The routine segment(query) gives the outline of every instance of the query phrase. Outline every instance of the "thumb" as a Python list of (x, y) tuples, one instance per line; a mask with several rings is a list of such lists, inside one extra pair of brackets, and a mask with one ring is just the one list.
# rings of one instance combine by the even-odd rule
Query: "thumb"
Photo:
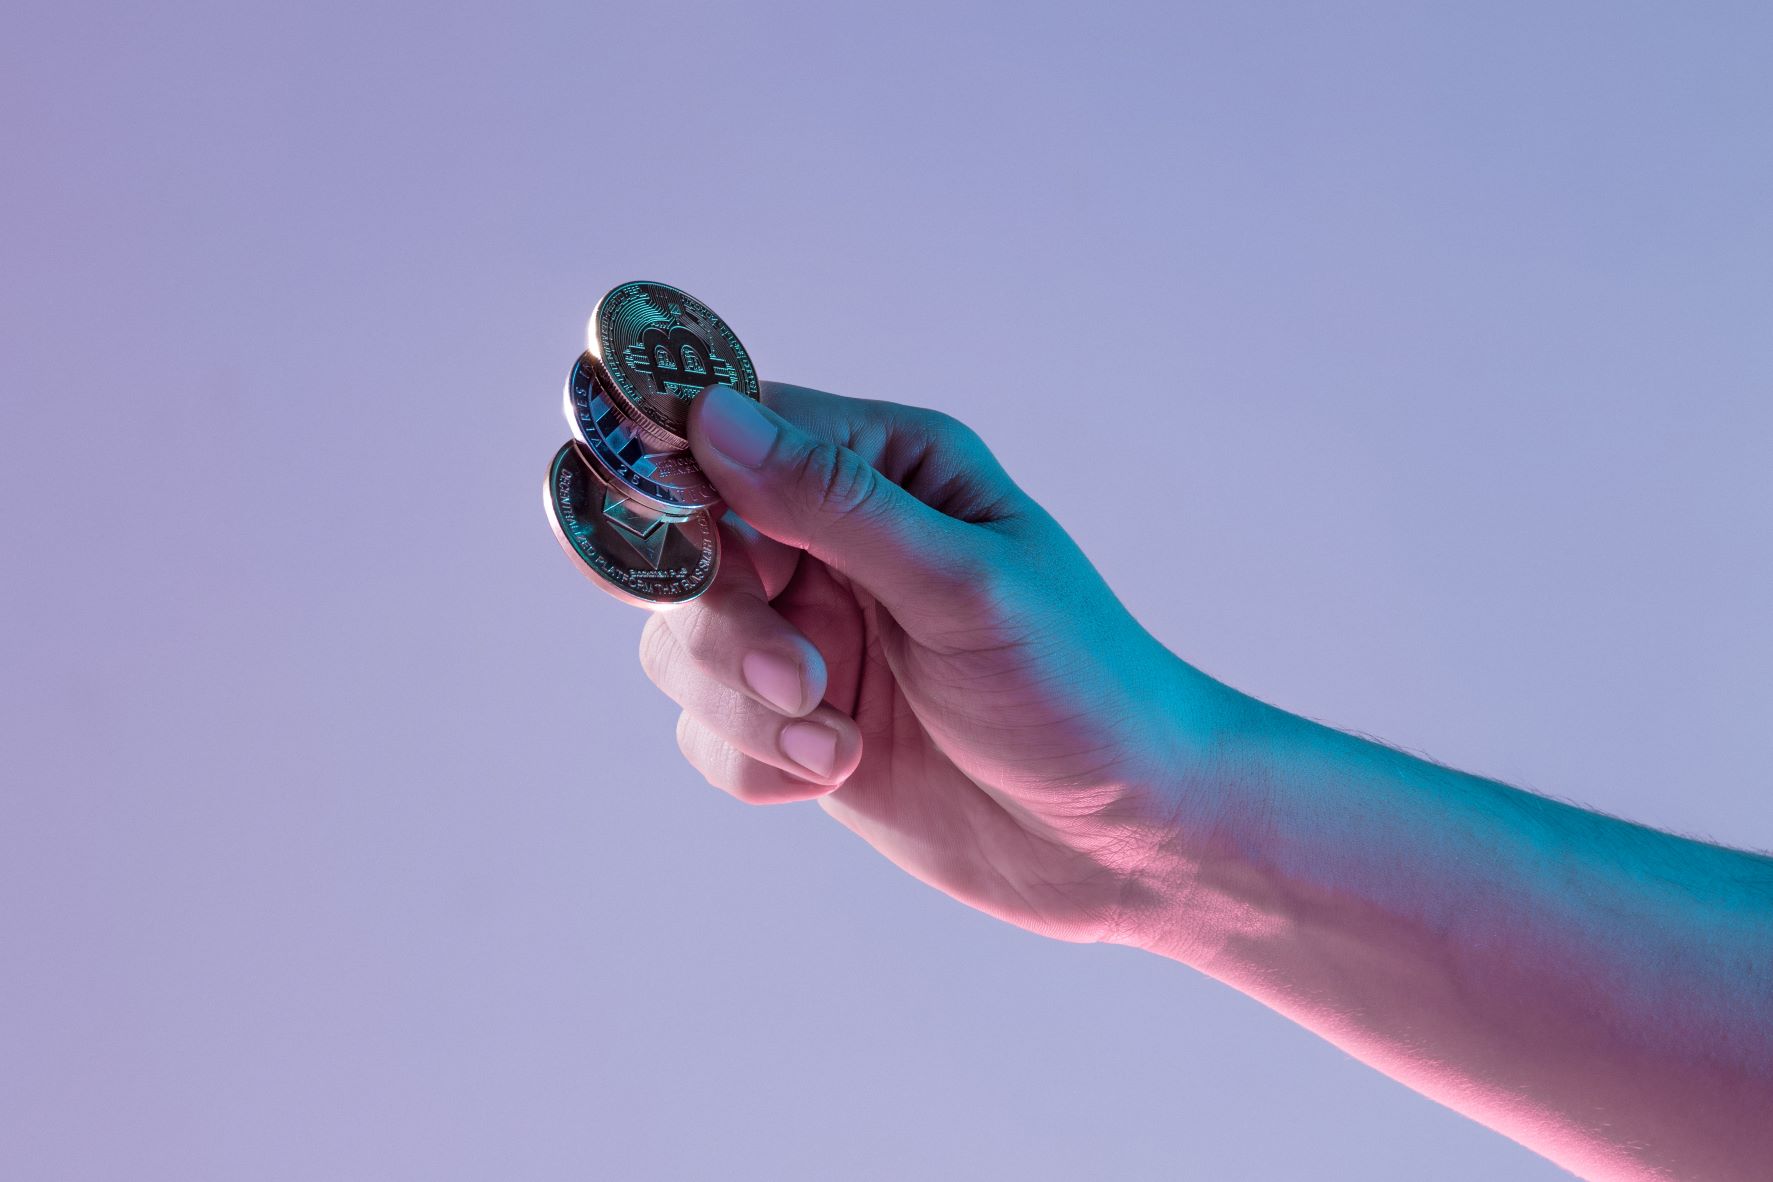
[(765, 535), (804, 550), (851, 579), (895, 611), (909, 609), (964, 580), (981, 539), (967, 537), (967, 525), (932, 508), (886, 477), (853, 450), (813, 435), (728, 386), (711, 386), (690, 405), (690, 441), (697, 460), (731, 509)]

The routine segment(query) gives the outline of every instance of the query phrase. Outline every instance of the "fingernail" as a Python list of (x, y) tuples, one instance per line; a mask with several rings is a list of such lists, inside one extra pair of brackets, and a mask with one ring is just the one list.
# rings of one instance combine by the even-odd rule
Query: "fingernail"
[(799, 670), (791, 661), (771, 653), (753, 652), (742, 657), (741, 670), (747, 686), (757, 695), (784, 713), (792, 715), (800, 713), (804, 695)]
[(819, 723), (803, 721), (792, 723), (782, 729), (779, 740), (783, 753), (818, 779), (829, 781), (836, 767), (838, 734), (833, 728)]
[(708, 442), (725, 455), (746, 467), (756, 468), (767, 456), (777, 436), (777, 426), (762, 414), (756, 402), (728, 386), (715, 384), (699, 396), (702, 402), (701, 423)]

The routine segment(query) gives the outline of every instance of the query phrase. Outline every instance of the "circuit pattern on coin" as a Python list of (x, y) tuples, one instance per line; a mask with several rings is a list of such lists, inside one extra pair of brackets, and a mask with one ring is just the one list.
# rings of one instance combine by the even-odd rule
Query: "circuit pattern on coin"
[(544, 505), (558, 541), (585, 573), (618, 598), (642, 607), (663, 607), (692, 601), (711, 585), (719, 560), (718, 527), (712, 514), (699, 510), (677, 520), (636, 507), (617, 487), (604, 478), (585, 445), (575, 440), (563, 445), (552, 460), (544, 492)]
[(662, 512), (678, 514), (718, 505), (720, 497), (687, 448), (665, 449), (634, 430), (634, 421), (610, 395), (606, 373), (594, 355), (582, 353), (568, 378), (565, 391), (565, 412), (574, 437), (593, 452), (595, 460), (629, 495)]
[(723, 383), (756, 400), (761, 392), (752, 359), (729, 326), (699, 300), (669, 285), (640, 281), (621, 285), (605, 295), (594, 310), (587, 335), (589, 348), (604, 364), (616, 398), (646, 422), (641, 429), (679, 447), (687, 447), (687, 415), (690, 402), (709, 386)]

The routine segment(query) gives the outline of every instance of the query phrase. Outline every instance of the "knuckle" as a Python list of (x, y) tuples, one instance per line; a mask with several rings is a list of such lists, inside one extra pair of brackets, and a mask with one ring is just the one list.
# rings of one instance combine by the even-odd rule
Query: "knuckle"
[(690, 605), (674, 619), (670, 627), (685, 651), (693, 658), (700, 661), (705, 659), (718, 648), (718, 615), (703, 605)]
[(736, 799), (745, 804), (755, 806), (771, 803), (772, 795), (756, 774), (750, 769), (741, 769), (734, 774), (730, 784), (725, 786), (725, 790)]
[(920, 425), (928, 437), (940, 443), (969, 447), (982, 444), (982, 440), (972, 428), (957, 418), (940, 410), (925, 408), (919, 414)]
[(921, 409), (915, 421), (920, 433), (940, 453), (965, 464), (976, 464), (990, 460), (990, 452), (980, 435), (970, 426), (946, 412), (932, 409)]
[(801, 461), (800, 484), (814, 509), (828, 517), (849, 517), (863, 510), (875, 500), (876, 472), (852, 452), (829, 443), (819, 443), (808, 450)]
[(768, 785), (759, 773), (768, 770), (743, 754), (686, 711), (679, 714), (676, 730), (678, 745), (687, 762), (712, 786), (747, 804), (767, 804), (771, 798)]

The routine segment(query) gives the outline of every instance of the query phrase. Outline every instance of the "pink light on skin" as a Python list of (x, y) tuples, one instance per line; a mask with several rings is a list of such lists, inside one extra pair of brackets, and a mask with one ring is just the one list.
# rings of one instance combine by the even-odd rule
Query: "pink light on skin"
[[(757, 532), (732, 547), (737, 574), (688, 612), (647, 622), (642, 664), (685, 712), (678, 733), (685, 756), (715, 785), (752, 802), (811, 798), (905, 871), (982, 911), (1059, 940), (1129, 943), (1180, 960), (1250, 994), (1385, 1073), (1569, 1167), (1612, 1178), (1750, 1178), (1773, 1154), (1773, 947), (1767, 859), (1658, 833), (1452, 770), (1282, 712), (1215, 682), (1162, 648), (1130, 618), (1055, 523), (1014, 486), (970, 431), (938, 415), (779, 385), (766, 389), (766, 409), (717, 387), (691, 407), (694, 454), (732, 508)], [(841, 754), (829, 774), (805, 780), (791, 737), (802, 716), (831, 729)], [(806, 688), (799, 711), (782, 712), (774, 700), (790, 682)]]

